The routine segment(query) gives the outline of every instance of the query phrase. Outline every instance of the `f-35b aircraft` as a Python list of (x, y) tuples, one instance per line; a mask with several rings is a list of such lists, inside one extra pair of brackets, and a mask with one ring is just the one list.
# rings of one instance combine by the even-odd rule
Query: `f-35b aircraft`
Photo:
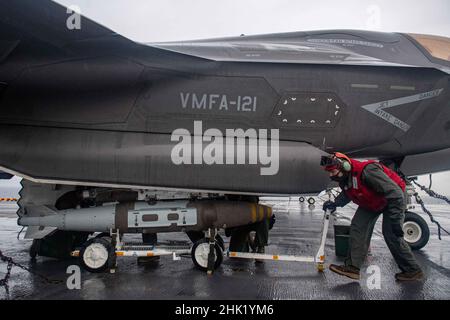
[[(254, 204), (255, 197), (263, 195), (292, 195), (321, 192), (330, 181), (319, 165), (320, 157), (327, 152), (340, 151), (357, 158), (375, 158), (391, 164), (408, 176), (450, 170), (450, 39), (439, 36), (347, 30), (299, 32), (179, 42), (146, 44), (134, 42), (82, 16), (78, 26), (72, 23), (74, 12), (49, 0), (0, 0), (0, 170), (24, 178), (18, 212), (20, 225), (28, 226), (27, 237), (41, 240), (41, 255), (65, 256), (76, 243), (85, 241), (88, 233), (118, 229), (122, 232), (198, 231), (213, 228), (238, 226), (265, 219), (271, 215), (270, 207)], [(45, 253), (45, 246), (57, 247), (57, 253)], [(244, 151), (241, 159), (236, 150)]]

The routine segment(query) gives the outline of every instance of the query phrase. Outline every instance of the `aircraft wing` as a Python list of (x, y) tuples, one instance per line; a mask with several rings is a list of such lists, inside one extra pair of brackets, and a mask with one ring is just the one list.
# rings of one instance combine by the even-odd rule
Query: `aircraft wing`
[(1, 47), (0, 56), (4, 59), (12, 49), (12, 47), (20, 42), (26, 42), (34, 45), (31, 53), (42, 54), (50, 50), (69, 53), (74, 43), (90, 40), (113, 39), (117, 44), (121, 41), (130, 41), (125, 38), (120, 36), (111, 30), (83, 16), (80, 20), (80, 29), (70, 29), (71, 25), (71, 17), (74, 12), (52, 1), (18, 0), (13, 1), (7, 0), (0, 0), (0, 21)]
[(167, 60), (173, 61), (173, 67), (177, 67), (177, 62), (182, 66), (194, 61), (205, 60), (137, 43), (97, 23), (82, 15), (80, 17), (79, 29), (74, 16), (75, 12), (59, 4), (49, 0), (0, 0), (0, 90), (16, 77), (24, 70), (32, 67), (52, 64), (70, 60), (78, 60), (96, 57), (100, 58), (113, 55), (124, 57), (144, 65), (150, 62), (154, 65), (159, 65), (167, 67)]
[(9, 36), (14, 40), (18, 40), (26, 38), (35, 40), (53, 46), (61, 48), (75, 41), (80, 41), (95, 38), (99, 38), (111, 36), (117, 36), (117, 34), (109, 29), (85, 17), (81, 19), (80, 29), (69, 29), (67, 23), (73, 12), (62, 6), (52, 1), (21, 0), (9, 1), (11, 0), (0, 0), (2, 11), (0, 17), (0, 21), (2, 25), (2, 34)]

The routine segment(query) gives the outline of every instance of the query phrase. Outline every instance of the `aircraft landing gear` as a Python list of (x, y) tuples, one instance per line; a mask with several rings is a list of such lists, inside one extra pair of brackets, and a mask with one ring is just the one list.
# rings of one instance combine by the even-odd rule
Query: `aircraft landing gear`
[(405, 241), (409, 244), (412, 250), (418, 250), (424, 247), (428, 243), (430, 235), (430, 231), (428, 225), (424, 219), (419, 215), (413, 212), (407, 211), (405, 215), (405, 218), (403, 226), (404, 236)]
[(306, 200), (305, 197), (301, 196), (299, 198), (299, 202), (302, 203), (306, 202), (305, 201), (305, 200), (307, 201), (309, 205), (314, 205), (315, 203), (315, 199), (312, 197), (310, 197)]

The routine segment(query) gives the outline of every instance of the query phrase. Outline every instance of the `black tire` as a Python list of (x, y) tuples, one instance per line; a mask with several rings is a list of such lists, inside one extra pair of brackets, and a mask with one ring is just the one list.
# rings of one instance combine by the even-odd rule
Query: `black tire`
[[(197, 249), (204, 248), (205, 245), (209, 245), (209, 243), (207, 239), (202, 239), (198, 241), (197, 241), (192, 248), (191, 253), (191, 257), (195, 266), (199, 269), (203, 271), (207, 271), (207, 257), (203, 256), (201, 257), (204, 258), (200, 261), (196, 255), (196, 253)], [(215, 241), (215, 257), (216, 257), (214, 265), (214, 269), (217, 269), (221, 264), (223, 260), (223, 251), (220, 245), (219, 245), (217, 241)]]
[(309, 198), (308, 198), (307, 202), (309, 202), (307, 203), (311, 205), (315, 204), (315, 199), (311, 197)]
[[(407, 211), (405, 215), (405, 219), (403, 227), (405, 235), (404, 237), (405, 241), (409, 244), (412, 250), (419, 250), (425, 246), (429, 242), (430, 232), (428, 225), (424, 219), (419, 215), (413, 212)], [(418, 228), (420, 228), (419, 234), (417, 234)], [(413, 235), (416, 233), (416, 236)]]
[(104, 232), (103, 232), (99, 234), (94, 237), (98, 239), (103, 238), (107, 238), (107, 240), (111, 240), (111, 237), (110, 233)]
[[(104, 238), (93, 238), (84, 243), (81, 248), (79, 256), (80, 264), (84, 269), (90, 272), (95, 273), (99, 273), (104, 271), (108, 268), (114, 253), (114, 251), (112, 247), (111, 242)], [(90, 264), (87, 260), (90, 253), (89, 248), (93, 245), (100, 245), (104, 247), (104, 249), (107, 253), (107, 257), (104, 262), (97, 266), (90, 265)]]
[(305, 200), (306, 199), (302, 196), (300, 197), (299, 198), (299, 202), (303, 203)]
[(221, 248), (224, 253), (225, 250), (225, 244), (223, 239), (218, 233), (215, 238), (216, 241)]

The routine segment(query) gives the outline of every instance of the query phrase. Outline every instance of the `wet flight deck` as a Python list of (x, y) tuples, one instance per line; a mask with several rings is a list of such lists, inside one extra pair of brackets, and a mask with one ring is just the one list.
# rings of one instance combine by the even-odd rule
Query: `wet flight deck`
[[(430, 299), (450, 299), (450, 236), (443, 235), (442, 241), (438, 240), (436, 226), (430, 223), (431, 237), (427, 246), (415, 254), (426, 275), (425, 281), (409, 283), (399, 283), (394, 280), (394, 274), (399, 271), (381, 235), (381, 216), (378, 222), (372, 240), (371, 251), (359, 282), (337, 275), (326, 269), (324, 273), (318, 273), (315, 264), (308, 263), (279, 261), (267, 261), (258, 265), (252, 260), (238, 260), (225, 257), (219, 269), (210, 277), (195, 268), (190, 257), (184, 257), (179, 261), (173, 261), (171, 256), (163, 256), (160, 260), (142, 264), (135, 258), (118, 258), (118, 268), (115, 274), (106, 273), (94, 274), (85, 271), (81, 272), (81, 289), (69, 290), (66, 285), (68, 266), (77, 264), (77, 260), (58, 261), (54, 259), (38, 257), (36, 262), (32, 262), (28, 253), (31, 241), (17, 239), (18, 227), (15, 205), (0, 204), (0, 251), (37, 273), (62, 281), (56, 284), (45, 282), (39, 277), (16, 267), (12, 269), (8, 295), (4, 287), (0, 287), (0, 299), (207, 299)], [(313, 208), (292, 198), (268, 201), (275, 207), (276, 223), (270, 234), (269, 245), (266, 249), (266, 253), (308, 256), (315, 254), (319, 244), (323, 216), (321, 201)], [(435, 217), (445, 229), (450, 229), (450, 205), (429, 205)], [(326, 249), (326, 268), (331, 263), (341, 263), (342, 259), (336, 257), (333, 230), (330, 224)], [(161, 242), (175, 240), (188, 243), (188, 237), (182, 233), (158, 234)], [(374, 265), (380, 272), (380, 285), (374, 285), (373, 268), (366, 268)], [(5, 276), (6, 264), (0, 261), (0, 280)], [(340, 212), (351, 218), (352, 210), (349, 206)], [(139, 240), (139, 235), (127, 235), (125, 240)], [(224, 237), (226, 247), (230, 239)], [(430, 218), (423, 216), (428, 223)]]

